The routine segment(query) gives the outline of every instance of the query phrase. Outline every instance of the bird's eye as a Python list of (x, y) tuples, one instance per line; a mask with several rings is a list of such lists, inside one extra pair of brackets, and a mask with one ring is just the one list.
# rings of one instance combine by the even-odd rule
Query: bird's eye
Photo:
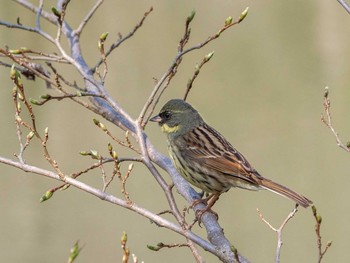
[(162, 118), (166, 120), (169, 120), (171, 117), (171, 113), (166, 111), (167, 112), (163, 112), (161, 115)]

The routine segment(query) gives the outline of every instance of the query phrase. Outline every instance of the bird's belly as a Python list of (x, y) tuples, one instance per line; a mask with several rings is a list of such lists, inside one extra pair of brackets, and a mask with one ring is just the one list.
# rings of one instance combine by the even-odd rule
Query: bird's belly
[(206, 192), (213, 193), (221, 193), (225, 192), (231, 188), (231, 186), (226, 180), (222, 180), (220, 177), (216, 176), (216, 174), (209, 170), (198, 164), (191, 163), (185, 160), (178, 156), (174, 156), (172, 152), (169, 152), (174, 165), (178, 171), (188, 182)]

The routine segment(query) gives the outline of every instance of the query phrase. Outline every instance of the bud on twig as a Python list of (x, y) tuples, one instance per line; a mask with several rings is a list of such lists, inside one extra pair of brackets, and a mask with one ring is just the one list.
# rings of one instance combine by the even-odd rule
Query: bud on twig
[(9, 53), (14, 54), (19, 54), (22, 52), (18, 49), (14, 49), (16, 50), (9, 50)]
[(112, 155), (113, 159), (117, 160), (118, 158), (117, 152), (116, 151), (112, 151)]
[(226, 18), (225, 22), (225, 26), (230, 25), (231, 24), (233, 20), (232, 16), (228, 16), (230, 17)]
[(61, 16), (61, 12), (59, 11), (54, 7), (51, 8), (51, 9), (54, 15), (58, 17), (59, 19)]
[(49, 199), (53, 196), (53, 192), (52, 190), (48, 190), (40, 199), (40, 203), (41, 203), (48, 200)]
[(81, 248), (79, 248), (78, 240), (70, 250), (70, 255), (68, 261), (68, 263), (70, 263), (74, 262), (74, 261), (77, 257), (79, 254), (81, 250)]
[(28, 140), (31, 140), (34, 136), (35, 135), (33, 131), (30, 131), (26, 137)]
[(206, 55), (204, 59), (205, 61), (206, 62), (207, 62), (211, 59), (214, 54), (214, 51)]
[(109, 152), (112, 152), (113, 148), (111, 144), (112, 143), (108, 143), (108, 148)]
[(238, 20), (238, 23), (242, 22), (246, 17), (248, 13), (249, 7), (247, 7), (241, 14)]
[(32, 98), (30, 98), (29, 101), (34, 105), (40, 105), (38, 101)]
[(126, 245), (127, 241), (127, 233), (124, 231), (121, 238), (121, 245), (124, 246)]
[(100, 40), (100, 41), (104, 42), (106, 40), (109, 33), (110, 32), (105, 32), (101, 34), (99, 38)]
[(188, 16), (186, 22), (187, 24), (191, 23), (191, 22), (195, 16), (196, 12), (195, 10), (192, 10), (190, 14)]

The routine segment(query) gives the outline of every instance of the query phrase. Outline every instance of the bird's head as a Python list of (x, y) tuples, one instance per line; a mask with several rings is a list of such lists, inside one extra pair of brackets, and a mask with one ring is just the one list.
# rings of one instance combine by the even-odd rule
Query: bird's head
[(161, 109), (159, 114), (150, 119), (150, 121), (156, 122), (162, 127), (162, 131), (169, 136), (174, 137), (184, 134), (198, 125), (203, 124), (203, 119), (195, 109), (188, 103), (183, 100), (179, 99), (172, 99), (165, 104)]

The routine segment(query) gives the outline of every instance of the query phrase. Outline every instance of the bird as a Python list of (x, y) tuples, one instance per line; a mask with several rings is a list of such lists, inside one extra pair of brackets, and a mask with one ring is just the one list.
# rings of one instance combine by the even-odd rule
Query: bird
[(262, 176), (248, 161), (244, 156), (225, 139), (226, 138), (205, 122), (197, 110), (184, 100), (180, 99), (171, 99), (162, 107), (158, 115), (151, 118), (150, 121), (158, 123), (167, 137), (169, 154), (175, 167), (181, 176), (185, 178), (189, 183), (197, 187), (208, 194), (206, 211), (210, 210), (221, 194), (232, 188), (240, 188), (250, 190), (260, 190), (265, 189), (287, 198), (295, 202), (296, 204), (306, 208), (313, 202), (309, 199), (284, 186)]

